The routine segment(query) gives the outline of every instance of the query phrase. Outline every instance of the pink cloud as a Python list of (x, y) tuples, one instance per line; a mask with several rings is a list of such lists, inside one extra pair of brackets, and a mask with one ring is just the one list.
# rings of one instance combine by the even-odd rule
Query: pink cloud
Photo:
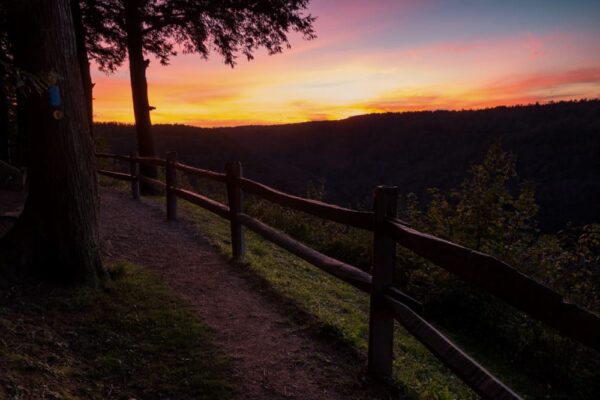
[(521, 76), (519, 75), (501, 81), (495, 82), (486, 87), (484, 90), (492, 95), (513, 95), (543, 89), (549, 89), (565, 85), (576, 84), (600, 84), (600, 66), (595, 67), (583, 68), (578, 69), (563, 71)]
[(540, 38), (533, 35), (533, 34), (529, 33), (527, 37), (526, 45), (525, 45), (529, 52), (531, 60), (545, 56), (548, 53), (545, 49), (545, 45), (544, 41)]

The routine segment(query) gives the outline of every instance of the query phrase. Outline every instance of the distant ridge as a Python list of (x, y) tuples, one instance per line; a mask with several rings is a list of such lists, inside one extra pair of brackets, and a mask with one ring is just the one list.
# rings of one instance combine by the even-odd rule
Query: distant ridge
[[(324, 123), (332, 123), (364, 118), (382, 116), (395, 116), (413, 114), (454, 113), (473, 112), (519, 108), (535, 107), (556, 105), (600, 102), (600, 97), (596, 98), (575, 100), (553, 101), (542, 103), (538, 102), (534, 103), (511, 105), (502, 105), (478, 108), (456, 109), (443, 109), (411, 111), (398, 111), (376, 112), (356, 115), (338, 119), (309, 120), (300, 122), (263, 124), (259, 123), (253, 124), (252, 123), (233, 126), (199, 126), (191, 124), (175, 123), (162, 123), (154, 124), (154, 126), (159, 126), (186, 127), (205, 130), (221, 130), (245, 128), (272, 127), (285, 127), (305, 124)], [(106, 125), (133, 126), (133, 123), (110, 121), (96, 122), (97, 125)]]
[[(370, 205), (371, 189), (378, 184), (391, 184), (399, 186), (402, 192), (415, 192), (422, 195), (428, 187), (450, 188), (459, 184), (470, 165), (481, 161), (488, 147), (496, 140), (500, 140), (504, 148), (517, 154), (519, 176), (537, 183), (538, 199), (542, 207), (540, 214), (543, 229), (558, 230), (568, 221), (578, 224), (600, 222), (600, 100), (581, 100), (540, 105), (502, 106), (479, 110), (447, 111), (418, 111), (361, 115), (335, 121), (314, 121), (294, 124), (224, 128), (200, 128), (182, 125), (157, 125), (154, 130), (160, 151), (177, 150), (181, 159), (202, 167), (221, 169), (227, 160), (243, 161), (246, 174), (286, 190), (302, 194), (308, 182), (324, 181), (327, 192), (326, 199), (343, 205)], [(133, 148), (134, 133), (131, 125), (103, 123), (97, 125), (98, 136), (117, 152), (126, 152)]]

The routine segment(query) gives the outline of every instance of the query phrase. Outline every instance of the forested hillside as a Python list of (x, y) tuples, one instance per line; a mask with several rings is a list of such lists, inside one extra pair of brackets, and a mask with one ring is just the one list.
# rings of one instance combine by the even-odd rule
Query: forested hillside
[[(202, 167), (221, 170), (227, 160), (239, 160), (243, 162), (246, 175), (293, 193), (304, 194), (309, 183), (325, 183), (325, 200), (355, 207), (369, 207), (372, 188), (378, 184), (398, 185), (403, 193), (414, 192), (423, 196), (427, 188), (449, 189), (460, 183), (470, 165), (481, 161), (490, 145), (499, 140), (503, 148), (518, 156), (517, 169), (520, 176), (535, 183), (542, 227), (546, 230), (558, 230), (568, 222), (582, 224), (600, 221), (600, 100), (498, 108), (473, 111), (445, 111), (375, 114), (355, 117), (340, 121), (313, 122), (289, 125), (207, 129), (178, 125), (159, 125), (154, 128), (160, 154), (170, 149), (177, 151), (181, 160)], [(130, 125), (100, 124), (96, 130), (99, 139), (115, 152), (124, 153), (134, 148), (134, 130)]]

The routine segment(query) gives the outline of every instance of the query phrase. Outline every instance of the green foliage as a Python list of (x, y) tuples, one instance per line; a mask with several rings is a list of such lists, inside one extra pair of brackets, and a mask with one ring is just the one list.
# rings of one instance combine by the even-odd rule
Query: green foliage
[(0, 343), (0, 398), (128, 399), (132, 398), (155, 399), (173, 398), (180, 399), (225, 399), (230, 397), (230, 390), (224, 380), (227, 365), (212, 346), (208, 329), (154, 277), (138, 268), (125, 264), (112, 267), (111, 274), (116, 280), (106, 291), (86, 289), (73, 290), (38, 287), (27, 288), (20, 291), (0, 291), (0, 329), (2, 336)]
[[(515, 157), (503, 151), (497, 142), (489, 150), (482, 164), (473, 166), (459, 188), (451, 191), (449, 197), (436, 188), (429, 191), (430, 201), (424, 206), (420, 205), (414, 194), (406, 196), (403, 216), (417, 229), (424, 231), (496, 257), (557, 290), (571, 300), (594, 311), (598, 311), (599, 277), (598, 249), (600, 225), (587, 225), (580, 229), (570, 229), (557, 235), (541, 234), (537, 228), (538, 208), (532, 183), (518, 182)], [(408, 288), (412, 285), (423, 286), (415, 281), (426, 275), (431, 278), (432, 272), (422, 273), (423, 263), (412, 262), (404, 285)], [(445, 284), (439, 281), (434, 284)]]
[(524, 184), (516, 194), (511, 193), (510, 186), (517, 177), (514, 157), (502, 151), (500, 146), (497, 142), (490, 149), (482, 164), (472, 167), (467, 178), (463, 181), (459, 189), (453, 189), (448, 197), (438, 189), (429, 189), (431, 200), (422, 213), (414, 194), (410, 198), (410, 205), (405, 216), (415, 226), (439, 236), (451, 239), (460, 244), (485, 253), (505, 256), (513, 253), (514, 248), (518, 248), (530, 241), (536, 231), (535, 219), (538, 209), (536, 204), (532, 185)]
[[(500, 143), (492, 145), (482, 163), (471, 168), (468, 175), (458, 189), (451, 190), (449, 196), (438, 189), (428, 190), (429, 203), (422, 207), (415, 194), (408, 194), (403, 200), (402, 216), (415, 228), (452, 241), (462, 245), (497, 257), (513, 265), (523, 265), (525, 252), (530, 250), (538, 235), (536, 218), (538, 211), (533, 186), (528, 183), (517, 183), (516, 162), (515, 157), (502, 151)], [(438, 296), (441, 288), (453, 283), (449, 275), (402, 251), (401, 259), (406, 260), (401, 282), (404, 288), (419, 288), (421, 298), (430, 298)]]
[[(569, 300), (595, 312), (599, 312), (600, 282), (600, 266), (599, 261), (600, 225), (588, 225), (578, 229), (570, 229), (557, 235), (542, 234), (538, 231), (536, 217), (539, 210), (532, 185), (518, 181), (515, 157), (503, 151), (499, 144), (494, 144), (489, 150), (483, 162), (471, 168), (462, 184), (447, 195), (436, 189), (429, 190), (429, 202), (422, 206), (414, 194), (407, 195), (404, 200), (404, 216), (415, 228), (492, 255), (559, 292)], [(401, 270), (399, 283), (404, 289), (426, 302), (430, 314), (443, 326), (467, 342), (473, 330), (481, 334), (481, 341), (497, 351), (510, 351), (512, 362), (529, 367), (530, 374), (559, 386), (553, 392), (563, 392), (578, 398), (587, 398), (600, 389), (597, 384), (591, 384), (598, 376), (592, 370), (600, 361), (596, 353), (560, 336), (550, 329), (494, 299), (466, 286), (446, 272), (405, 251), (400, 250)], [(503, 362), (491, 356), (490, 361), (502, 367)]]

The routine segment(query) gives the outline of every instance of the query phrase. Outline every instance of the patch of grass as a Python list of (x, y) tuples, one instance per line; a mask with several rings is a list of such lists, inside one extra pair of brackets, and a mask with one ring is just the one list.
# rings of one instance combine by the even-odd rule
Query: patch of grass
[(120, 264), (111, 269), (116, 281), (106, 290), (76, 289), (58, 289), (40, 286), (0, 292), (0, 398), (17, 399), (225, 399), (230, 397), (230, 390), (224, 379), (228, 365), (211, 344), (209, 330), (151, 274), (131, 265)]
[[(247, 255), (244, 266), (252, 274), (257, 276), (269, 285), (273, 292), (315, 318), (317, 323), (323, 330), (333, 334), (340, 340), (351, 345), (364, 355), (367, 349), (369, 300), (367, 295), (334, 278), (247, 230), (246, 234), (247, 246)], [(395, 339), (395, 348), (394, 375), (397, 382), (411, 399), (473, 399), (478, 397), (446, 368), (423, 346), (401, 327), (397, 325)], [(228, 222), (198, 207), (180, 200), (179, 207), (180, 216), (193, 221), (205, 235), (208, 240), (225, 255), (231, 257), (231, 252)]]

